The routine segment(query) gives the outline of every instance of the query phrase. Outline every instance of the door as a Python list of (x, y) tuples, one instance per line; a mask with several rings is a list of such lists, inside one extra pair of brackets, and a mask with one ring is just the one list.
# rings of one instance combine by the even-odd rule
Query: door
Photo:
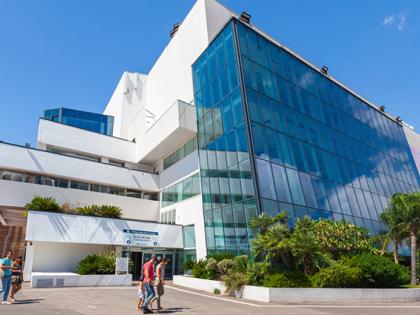
[(165, 267), (165, 279), (172, 279), (173, 277), (174, 261), (173, 257), (175, 256), (171, 253), (165, 253), (163, 257), (167, 259), (167, 264)]
[(131, 259), (133, 262), (134, 267), (133, 274), (133, 280), (139, 280), (141, 276), (142, 272), (142, 253), (140, 252), (132, 252), (131, 255)]

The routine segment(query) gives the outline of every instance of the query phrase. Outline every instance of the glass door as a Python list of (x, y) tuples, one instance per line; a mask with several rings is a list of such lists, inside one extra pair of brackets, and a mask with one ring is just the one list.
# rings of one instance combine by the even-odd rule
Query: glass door
[(175, 256), (171, 253), (165, 253), (163, 257), (167, 259), (167, 264), (165, 267), (165, 279), (172, 279), (173, 275), (174, 261), (173, 257)]

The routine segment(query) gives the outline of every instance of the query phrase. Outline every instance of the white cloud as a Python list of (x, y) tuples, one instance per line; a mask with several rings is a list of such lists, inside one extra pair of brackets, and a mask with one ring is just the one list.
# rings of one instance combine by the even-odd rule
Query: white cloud
[(397, 27), (397, 28), (399, 31), (403, 31), (405, 28), (407, 24), (407, 16), (404, 14), (400, 14), (399, 17), (399, 21)]
[(384, 26), (391, 25), (393, 24), (395, 20), (395, 16), (393, 15), (388, 15), (390, 16), (386, 16), (383, 21), (382, 24)]
[(384, 27), (391, 27), (391, 26), (395, 27), (398, 31), (402, 31), (406, 28), (407, 24), (407, 14), (403, 13), (399, 13), (401, 14), (397, 14), (387, 15), (384, 19), (381, 24)]

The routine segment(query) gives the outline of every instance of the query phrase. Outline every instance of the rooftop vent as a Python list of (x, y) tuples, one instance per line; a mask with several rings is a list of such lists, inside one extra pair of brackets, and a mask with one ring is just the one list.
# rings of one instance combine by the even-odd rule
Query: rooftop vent
[(397, 122), (401, 123), (402, 122), (402, 118), (401, 120), (400, 116), (398, 116), (395, 118)]
[(240, 16), (239, 19), (244, 22), (248, 24), (250, 24), (251, 19), (251, 15), (244, 11), (243, 11)]
[(379, 108), (381, 112), (385, 112), (385, 106), (380, 106)]
[(180, 23), (176, 23), (175, 25), (174, 23), (172, 30), (170, 32), (170, 38), (173, 38), (176, 33), (178, 30), (180, 26)]
[(25, 147), (30, 148), (31, 146), (31, 144), (29, 143), (25, 143)]
[(328, 67), (324, 66), (321, 68), (321, 73), (325, 75), (328, 75)]

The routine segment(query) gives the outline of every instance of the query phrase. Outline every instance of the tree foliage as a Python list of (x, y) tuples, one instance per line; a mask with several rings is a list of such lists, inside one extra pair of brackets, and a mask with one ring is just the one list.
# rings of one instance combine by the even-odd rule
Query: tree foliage
[(59, 212), (61, 212), (61, 208), (54, 198), (50, 197), (42, 197), (38, 195), (35, 195), (31, 201), (25, 205), (26, 210), (29, 211), (29, 210), (36, 211)]
[(88, 206), (80, 207), (76, 209), (78, 213), (79, 214), (91, 216), (103, 217), (110, 218), (121, 218), (122, 214), (122, 209), (116, 206), (110, 205), (90, 205)]
[(315, 235), (316, 240), (319, 245), (321, 251), (331, 256), (331, 258), (336, 259), (344, 255), (355, 254), (374, 251), (373, 240), (366, 229), (354, 225), (344, 221), (320, 220), (314, 223)]

